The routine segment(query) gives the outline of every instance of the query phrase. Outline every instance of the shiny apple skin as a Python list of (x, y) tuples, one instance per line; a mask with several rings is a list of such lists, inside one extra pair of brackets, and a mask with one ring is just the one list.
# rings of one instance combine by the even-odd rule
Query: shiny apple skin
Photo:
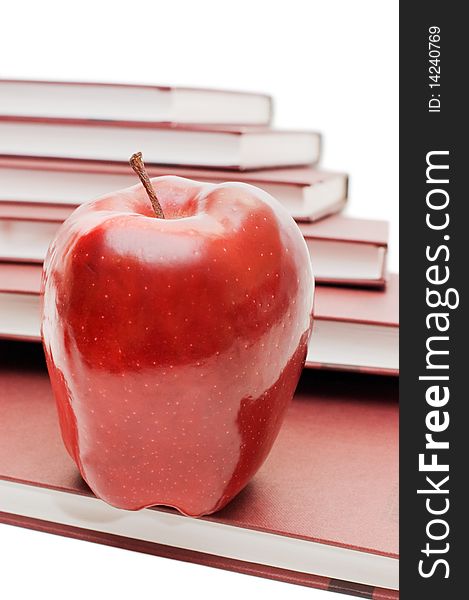
[(79, 207), (61, 227), (45, 261), (42, 285), (42, 336), (64, 443), (92, 491), (107, 503), (123, 509), (135, 510), (154, 505), (168, 505), (187, 515), (201, 516), (221, 509), (248, 483), (266, 458), (274, 442), (303, 367), (311, 328), (314, 285), (308, 250), (296, 224), (280, 204), (263, 191), (247, 184), (227, 183), (214, 186), (176, 177), (159, 177), (152, 181), (166, 218), (157, 219), (141, 184), (103, 197)]

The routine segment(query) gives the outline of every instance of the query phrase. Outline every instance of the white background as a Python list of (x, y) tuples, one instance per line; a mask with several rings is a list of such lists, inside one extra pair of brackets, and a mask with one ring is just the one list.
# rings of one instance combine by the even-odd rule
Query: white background
[[(324, 137), (324, 167), (350, 172), (351, 179), (349, 215), (388, 219), (391, 223), (390, 268), (398, 271), (398, 10), (396, 1), (304, 0), (239, 0), (232, 2), (217, 0), (151, 0), (57, 2), (36, 0), (30, 2), (2, 3), (0, 46), (0, 77), (139, 82), (219, 87), (270, 92), (275, 98), (277, 126), (322, 130)], [(129, 552), (0, 525), (0, 594), (5, 598), (92, 598), (135, 599), (156, 598), (168, 593), (174, 597), (235, 599), (243, 595), (276, 598), (329, 598), (328, 593)]]

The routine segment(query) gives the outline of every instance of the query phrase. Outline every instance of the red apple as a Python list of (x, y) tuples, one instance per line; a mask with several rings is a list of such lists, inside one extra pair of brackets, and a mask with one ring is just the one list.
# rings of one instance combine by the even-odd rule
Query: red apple
[(249, 482), (267, 456), (278, 433), (286, 408), (291, 400), (304, 363), (311, 328), (314, 284), (308, 251), (299, 230), (287, 211), (268, 194), (248, 184), (228, 183), (213, 185), (176, 177), (158, 177), (149, 182), (134, 156), (134, 166), (144, 184), (113, 193), (79, 207), (65, 222), (51, 245), (44, 267), (42, 335), (64, 443), (94, 494), (116, 507), (134, 510), (153, 505), (168, 505), (191, 517), (209, 514), (223, 507)]

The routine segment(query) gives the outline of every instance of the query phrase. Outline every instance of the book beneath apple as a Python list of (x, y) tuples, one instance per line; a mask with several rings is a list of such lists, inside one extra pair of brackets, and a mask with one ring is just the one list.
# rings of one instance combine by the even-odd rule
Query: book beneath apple
[(397, 599), (398, 577), (398, 421), (397, 380), (348, 374), (339, 379), (330, 373), (304, 374), (272, 453), (251, 483), (220, 513), (201, 519), (184, 517), (169, 509), (155, 508), (132, 512), (115, 509), (93, 497), (61, 443), (54, 402), (40, 347), (2, 341), (0, 351), (6, 358), (0, 369), (0, 386), (4, 392), (0, 398), (0, 521), (87, 540), (336, 591), (384, 600)]
[(111, 83), (26, 80), (0, 80), (0, 116), (15, 116), (26, 117), (139, 122), (162, 122), (222, 124), (269, 125), (272, 113), (272, 100), (269, 95), (213, 89)]
[[(26, 204), (29, 212), (40, 218), (42, 206), (45, 221), (50, 218), (52, 206), (75, 207), (89, 200), (107, 193), (134, 185), (135, 179), (127, 164), (101, 163), (94, 162), (0, 157), (0, 215), (5, 213), (7, 203), (10, 216), (25, 215), (20, 205)], [(235, 180), (262, 188), (280, 201), (298, 221), (315, 221), (342, 209), (347, 199), (348, 178), (346, 174), (328, 171), (311, 167), (234, 172), (216, 169), (198, 169), (179, 167), (165, 167), (148, 165), (147, 170), (150, 177), (172, 175), (216, 183)], [(37, 205), (34, 209), (31, 204)]]
[[(315, 307), (313, 331), (305, 367), (397, 375), (399, 371), (399, 276), (391, 273), (385, 288), (381, 290), (367, 289), (356, 289), (332, 286), (317, 286), (315, 292)], [(40, 265), (12, 263), (0, 263), (0, 338), (40, 341), (39, 298), (40, 281), (42, 269)]]

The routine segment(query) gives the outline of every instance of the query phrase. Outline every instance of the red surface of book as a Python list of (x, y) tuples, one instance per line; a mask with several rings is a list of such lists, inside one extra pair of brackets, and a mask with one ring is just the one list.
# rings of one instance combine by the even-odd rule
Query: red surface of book
[[(300, 228), (305, 237), (311, 257), (316, 283), (372, 287), (384, 287), (386, 274), (387, 240), (387, 222), (367, 220), (336, 216), (318, 223), (300, 224)], [(72, 213), (73, 207), (51, 204), (45, 205), (34, 203), (0, 201), (0, 260), (43, 263), (49, 245), (55, 235), (60, 223)], [(374, 239), (368, 240), (364, 237), (374, 231)], [(378, 238), (379, 228), (383, 235)]]
[[(28, 204), (28, 209), (33, 204), (37, 204), (34, 214), (40, 216), (42, 207), (50, 205), (63, 205), (67, 210), (95, 197), (134, 185), (136, 180), (128, 165), (112, 163), (98, 163), (89, 161), (64, 161), (41, 159), (12, 158), (0, 157), (0, 210), (12, 218), (22, 218), (23, 212), (22, 204)], [(264, 170), (234, 173), (230, 171), (147, 165), (150, 177), (173, 175), (216, 183), (235, 180), (260, 187), (278, 199), (297, 220), (316, 220), (340, 210), (346, 202), (348, 181), (344, 173), (329, 172), (309, 167)], [(46, 218), (52, 214), (45, 212)]]
[(8, 117), (0, 117), (0, 155), (9, 156), (86, 160), (127, 162), (138, 147), (148, 164), (183, 165), (194, 167), (221, 168), (239, 170), (315, 164), (320, 159), (321, 137), (317, 132), (277, 130), (261, 127), (206, 127), (184, 124), (139, 123), (126, 121), (105, 121)]
[[(46, 256), (50, 244), (54, 238), (61, 224), (59, 220), (41, 219), (36, 214), (36, 218), (30, 219), (23, 218), (17, 219), (8, 217), (0, 218), (0, 262), (7, 262), (13, 261), (18, 262), (42, 264)], [(33, 206), (32, 214), (35, 214), (35, 206)], [(0, 203), (0, 213), (2, 212)], [(51, 207), (53, 209), (60, 207)]]
[(306, 367), (393, 375), (399, 375), (399, 275), (390, 274), (385, 289), (380, 290), (322, 286), (316, 288), (313, 332), (309, 345)]
[(388, 221), (354, 218), (341, 215), (336, 216), (313, 224), (301, 224), (300, 228), (305, 238), (331, 240), (361, 244), (372, 244), (378, 246), (387, 246), (389, 231)]
[(374, 290), (343, 288), (325, 286), (316, 289), (315, 302), (315, 318), (319, 320), (328, 320), (394, 327), (399, 327), (399, 274), (389, 274), (385, 290)]
[(4, 263), (0, 265), (0, 292), (11, 293), (19, 293), (29, 295), (39, 295), (42, 267), (35, 265), (27, 265), (12, 263)]
[[(343, 288), (330, 286), (318, 287), (315, 291), (315, 320), (329, 320), (399, 327), (399, 274), (390, 274), (385, 291)], [(0, 268), (0, 292), (12, 293), (19, 292), (34, 295), (39, 295), (42, 267), (38, 265), (27, 265), (12, 263), (1, 263)]]
[(386, 277), (386, 262), (388, 242), (388, 225), (386, 221), (353, 218), (341, 215), (336, 215), (315, 223), (300, 223), (300, 229), (306, 241), (311, 255), (316, 281), (323, 283), (361, 286), (371, 286), (380, 287), (384, 286)]
[[(320, 588), (346, 592), (368, 598), (396, 598), (398, 592), (380, 589), (368, 584), (339, 581), (326, 574), (316, 576), (313, 549), (317, 543), (323, 550), (348, 549), (356, 551), (372, 569), (375, 559), (391, 567), (391, 581), (397, 580), (398, 536), (398, 410), (396, 381), (388, 378), (365, 378), (359, 375), (312, 372), (304, 374), (273, 451), (254, 479), (240, 495), (221, 512), (201, 520), (187, 519), (165, 508), (145, 510), (145, 518), (158, 519), (161, 514), (168, 515), (183, 528), (196, 521), (204, 532), (204, 523), (231, 526), (222, 530), (228, 534), (233, 528), (275, 534), (274, 540), (305, 540), (311, 544), (309, 574), (300, 568), (286, 568), (232, 558), (228, 546), (219, 556), (192, 548), (175, 547), (102, 531), (91, 521), (84, 527), (75, 527), (75, 517), (79, 518), (80, 503), (92, 496), (63, 447), (60, 438), (54, 404), (40, 346), (1, 342), (0, 351), (5, 357), (0, 372), (0, 411), (2, 415), (0, 422), (0, 521), (93, 541)], [(21, 494), (41, 494), (43, 489), (52, 494), (49, 508), (57, 500), (59, 520), (38, 518), (41, 504), (29, 504), (21, 501)], [(70, 512), (68, 521), (59, 510), (69, 497), (77, 499), (75, 513)], [(122, 519), (140, 518), (138, 513), (118, 511)], [(288, 560), (288, 546), (280, 560)], [(90, 506), (106, 505), (94, 499)], [(374, 577), (365, 568), (363, 578)], [(16, 494), (17, 501), (11, 505), (11, 494)], [(329, 568), (334, 571), (334, 561)]]
[(245, 92), (212, 89), (111, 83), (26, 80), (0, 80), (0, 116), (84, 119), (113, 121), (118, 120), (160, 122), (269, 125), (272, 114), (272, 100), (268, 95)]
[[(16, 157), (0, 156), (0, 168), (7, 168), (28, 170), (89, 173), (127, 176), (134, 181), (135, 177), (129, 170), (128, 165), (117, 162), (108, 162), (85, 160), (76, 160), (72, 161), (35, 157)], [(236, 177), (242, 177), (242, 181), (249, 182), (259, 182), (285, 184), (304, 186), (322, 182), (328, 172), (308, 167), (291, 167), (260, 170), (237, 174)], [(234, 176), (232, 170), (194, 168), (182, 166), (170, 166), (148, 165), (147, 171), (151, 177), (166, 175), (176, 175), (203, 180), (216, 180), (225, 181)]]
[(73, 212), (74, 207), (70, 206), (47, 204), (43, 204), (32, 202), (5, 202), (0, 200), (0, 220), (7, 220), (39, 222), (43, 221), (61, 223)]
[[(315, 292), (315, 308), (313, 329), (305, 367), (395, 375), (399, 374), (399, 275), (391, 274), (385, 289), (380, 290), (325, 286), (317, 286)], [(42, 266), (12, 263), (0, 263), (0, 337), (11, 339), (39, 340), (39, 292)]]

